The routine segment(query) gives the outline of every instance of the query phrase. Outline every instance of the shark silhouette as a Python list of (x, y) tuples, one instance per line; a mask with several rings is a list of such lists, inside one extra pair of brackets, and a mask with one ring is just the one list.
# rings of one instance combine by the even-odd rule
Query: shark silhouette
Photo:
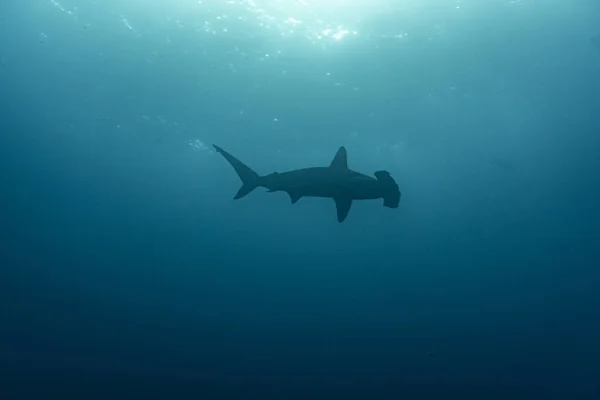
[(221, 154), (231, 165), (237, 173), (242, 182), (242, 186), (233, 199), (239, 199), (247, 195), (258, 187), (264, 187), (270, 192), (282, 191), (288, 193), (293, 205), (303, 197), (313, 197), (330, 198), (335, 201), (337, 212), (337, 218), (340, 223), (345, 220), (354, 200), (383, 199), (383, 206), (391, 208), (398, 208), (401, 195), (398, 185), (387, 171), (378, 171), (374, 173), (375, 178), (360, 173), (349, 169), (347, 161), (347, 153), (344, 147), (339, 148), (333, 160), (328, 167), (315, 167), (299, 169), (280, 173), (276, 172), (267, 175), (261, 176), (239, 160), (218, 146), (213, 145), (217, 152)]

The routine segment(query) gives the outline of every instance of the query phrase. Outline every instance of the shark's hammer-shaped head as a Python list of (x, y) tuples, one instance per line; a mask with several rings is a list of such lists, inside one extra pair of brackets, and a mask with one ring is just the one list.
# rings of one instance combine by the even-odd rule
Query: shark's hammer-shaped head
[(384, 207), (394, 208), (398, 208), (399, 206), (401, 195), (398, 184), (395, 181), (391, 176), (389, 172), (381, 170), (382, 171), (376, 171), (374, 174), (381, 186), (381, 191), (384, 202)]

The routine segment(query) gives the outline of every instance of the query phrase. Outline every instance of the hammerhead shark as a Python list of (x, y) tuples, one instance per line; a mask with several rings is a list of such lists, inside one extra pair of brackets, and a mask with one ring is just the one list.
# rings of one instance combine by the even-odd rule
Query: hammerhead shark
[(237, 173), (242, 182), (242, 186), (234, 197), (235, 200), (244, 197), (258, 187), (266, 188), (270, 192), (277, 192), (282, 191), (288, 194), (293, 205), (303, 197), (317, 197), (333, 199), (336, 205), (338, 222), (343, 222), (347, 216), (354, 200), (383, 199), (383, 206), (391, 208), (399, 208), (401, 194), (397, 184), (388, 171), (381, 170), (374, 173), (374, 178), (349, 169), (347, 159), (347, 152), (344, 146), (340, 147), (328, 167), (314, 167), (298, 169), (280, 173), (276, 172), (267, 175), (261, 176), (249, 167), (217, 145), (213, 145), (217, 152), (225, 158)]

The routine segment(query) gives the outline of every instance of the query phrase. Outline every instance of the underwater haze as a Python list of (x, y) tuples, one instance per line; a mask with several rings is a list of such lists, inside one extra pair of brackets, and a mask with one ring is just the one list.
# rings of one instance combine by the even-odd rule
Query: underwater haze
[[(600, 4), (595, 0), (13, 0), (3, 0), (0, 11), (0, 399), (486, 399), (600, 400), (600, 23)], [(346, 220), (339, 224), (332, 199), (304, 198), (292, 205), (289, 195), (258, 189), (242, 199), (232, 200), (242, 182), (212, 144), (222, 147), (262, 175), (315, 166), (328, 166), (341, 145), (347, 149), (349, 168), (371, 176), (377, 170), (388, 170), (403, 192), (399, 209), (384, 207), (382, 200), (355, 201)]]

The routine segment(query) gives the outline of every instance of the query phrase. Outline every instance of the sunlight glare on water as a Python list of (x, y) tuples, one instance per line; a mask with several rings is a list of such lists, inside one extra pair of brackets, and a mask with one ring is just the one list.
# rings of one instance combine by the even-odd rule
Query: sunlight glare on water
[(229, 0), (225, 1), (209, 0), (201, 0), (197, 2), (198, 8), (198, 16), (208, 17), (204, 22), (204, 27), (206, 31), (216, 35), (230, 33), (235, 23), (243, 23), (258, 28), (273, 35), (278, 35), (283, 38), (302, 38), (316, 44), (326, 44), (349, 40), (359, 36), (361, 24), (370, 17), (384, 12), (392, 6), (398, 7), (407, 0), (277, 0)]
[[(378, 19), (383, 16), (396, 15), (405, 16), (418, 14), (420, 10), (429, 7), (438, 0), (155, 0), (150, 2), (143, 0), (130, 0), (125, 2), (117, 1), (109, 1), (105, 4), (110, 8), (113, 17), (117, 14), (121, 26), (138, 37), (145, 36), (141, 25), (151, 21), (157, 24), (180, 31), (194, 32), (206, 35), (242, 40), (267, 39), (271, 41), (280, 41), (279, 46), (287, 40), (300, 41), (324, 47), (347, 42), (359, 38), (367, 38), (374, 34), (373, 28), (378, 26)], [(77, 0), (45, 0), (49, 5), (76, 20), (83, 16), (77, 6)], [(400, 38), (405, 35), (403, 23), (399, 23), (396, 32), (380, 33), (376, 36)], [(99, 13), (103, 12), (96, 0), (91, 0), (89, 4)], [(460, 3), (464, 0), (450, 0), (450, 3)], [(91, 23), (83, 20), (76, 23)]]
[[(125, 53), (135, 55), (148, 64), (148, 71), (160, 70), (165, 65), (177, 65), (178, 71), (186, 77), (188, 90), (200, 93), (212, 83), (213, 91), (217, 84), (210, 80), (215, 73), (230, 85), (233, 81), (243, 91), (255, 91), (274, 90), (270, 80), (275, 76), (289, 78), (282, 80), (294, 88), (293, 79), (310, 80), (326, 87), (339, 98), (360, 98), (363, 85), (319, 60), (322, 56), (329, 61), (341, 54), (361, 51), (384, 40), (403, 45), (412, 39), (411, 27), (421, 14), (440, 0), (152, 0), (107, 0), (101, 3), (97, 0), (81, 3), (77, 0), (43, 0), (50, 10), (69, 24), (86, 27), (85, 35), (94, 35), (101, 31), (101, 23), (112, 30), (111, 34), (119, 38)], [(188, 131), (187, 124), (180, 122), (172, 112), (158, 115), (142, 112), (137, 119), (146, 126), (158, 125), (161, 130), (168, 126), (170, 132), (193, 137), (187, 142), (194, 150), (211, 151), (206, 139)], [(274, 111), (257, 116), (254, 106), (235, 100), (231, 109), (218, 112), (229, 120), (241, 123), (252, 118), (258, 118), (275, 131), (282, 132), (288, 127), (288, 119)], [(298, 60), (312, 60), (310, 75), (301, 70), (289, 71)], [(366, 110), (368, 120), (375, 121), (378, 115), (372, 110)], [(113, 55), (111, 48), (100, 52), (99, 57), (105, 59), (105, 53)], [(117, 128), (126, 127), (127, 123), (114, 123)], [(356, 139), (359, 131), (351, 131), (351, 135)], [(464, 0), (448, 0), (452, 3)]]

